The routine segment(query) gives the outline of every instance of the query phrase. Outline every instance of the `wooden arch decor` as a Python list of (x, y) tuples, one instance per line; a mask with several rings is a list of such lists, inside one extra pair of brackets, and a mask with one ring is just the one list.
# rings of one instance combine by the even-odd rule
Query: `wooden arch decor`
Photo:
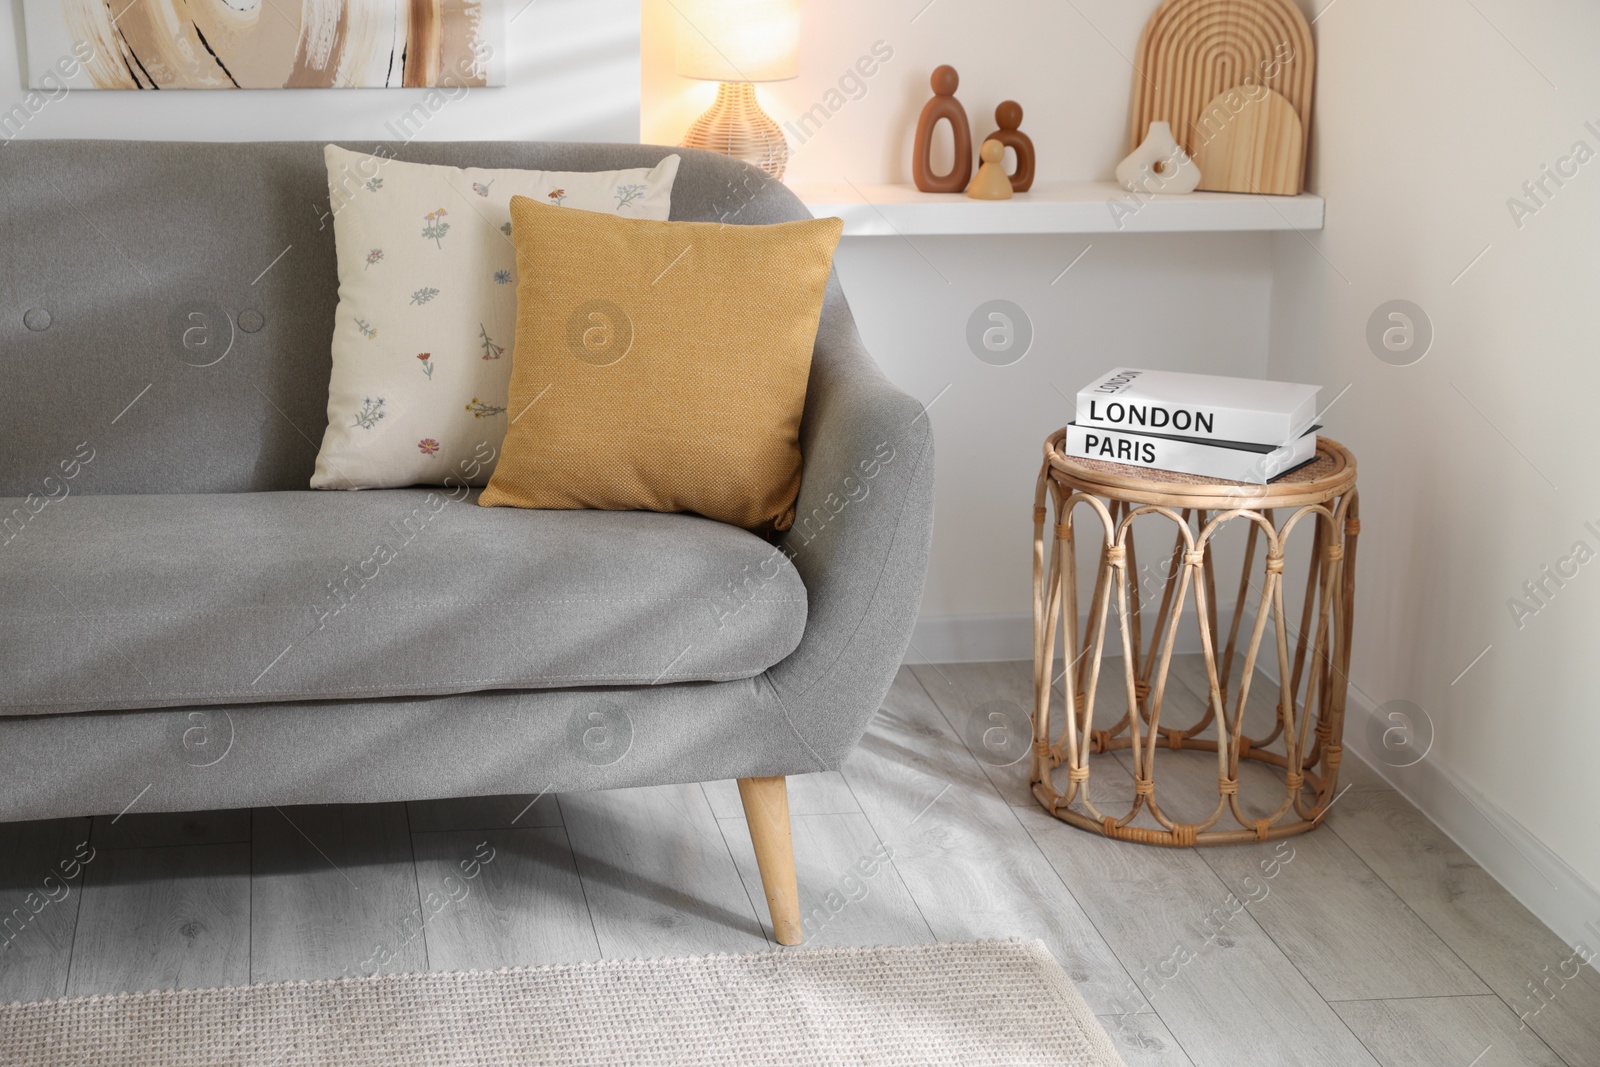
[[(1143, 142), (1152, 121), (1167, 121), (1174, 135), (1192, 158), (1204, 144), (1215, 138), (1242, 107), (1245, 112), (1265, 94), (1251, 88), (1259, 85), (1283, 96), (1298, 118), (1302, 145), (1295, 166), (1295, 192), (1303, 181), (1304, 159), (1303, 144), (1309, 133), (1315, 69), (1315, 52), (1309, 23), (1291, 0), (1164, 0), (1145, 26), (1138, 49), (1129, 135), (1129, 151)], [(1230, 90), (1241, 90), (1229, 106)]]

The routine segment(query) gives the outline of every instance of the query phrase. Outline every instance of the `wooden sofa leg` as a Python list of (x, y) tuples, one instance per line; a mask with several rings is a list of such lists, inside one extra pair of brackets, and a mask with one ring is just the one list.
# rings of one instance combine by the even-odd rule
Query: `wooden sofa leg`
[(738, 779), (738, 786), (777, 941), (783, 945), (799, 945), (802, 939), (799, 899), (794, 861), (785, 776)]

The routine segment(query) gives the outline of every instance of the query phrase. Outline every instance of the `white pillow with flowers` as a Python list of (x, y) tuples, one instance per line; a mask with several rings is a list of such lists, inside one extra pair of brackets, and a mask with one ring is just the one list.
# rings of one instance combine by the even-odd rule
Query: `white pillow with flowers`
[(313, 488), (356, 489), (443, 483), (450, 476), (481, 487), (489, 479), (510, 418), (507, 408), (516, 318), (517, 270), (508, 206), (513, 194), (565, 207), (665, 221), (680, 157), (671, 154), (654, 167), (593, 173), (467, 168), (410, 163), (330, 146), (325, 147), (339, 276), (326, 430), (311, 483)]

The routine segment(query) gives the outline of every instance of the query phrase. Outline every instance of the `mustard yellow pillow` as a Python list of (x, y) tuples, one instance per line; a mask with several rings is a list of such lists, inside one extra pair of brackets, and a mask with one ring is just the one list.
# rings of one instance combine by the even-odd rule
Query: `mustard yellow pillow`
[(691, 512), (758, 532), (789, 528), (802, 473), (798, 434), (821, 305), (842, 223), (835, 218), (761, 226), (637, 220), (557, 208), (516, 195), (509, 205), (520, 278), (508, 426), (501, 458), (479, 502), (485, 506)]

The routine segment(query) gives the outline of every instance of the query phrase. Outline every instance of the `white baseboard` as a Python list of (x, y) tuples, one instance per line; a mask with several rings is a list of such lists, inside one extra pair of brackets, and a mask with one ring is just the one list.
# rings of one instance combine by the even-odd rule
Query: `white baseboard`
[(1600, 893), (1531, 831), (1465, 781), (1435, 751), (1409, 767), (1393, 768), (1378, 759), (1368, 742), (1368, 724), (1378, 711), (1353, 687), (1348, 691), (1344, 743), (1414, 804), (1516, 898), (1570, 947), (1582, 944), (1600, 950)]
[(905, 658), (907, 664), (986, 662), (1033, 659), (1032, 615), (1025, 612), (976, 616), (960, 616), (917, 619)]
[[(1033, 625), (1031, 612), (1000, 614), (919, 618), (914, 628), (911, 643), (904, 660), (907, 664), (989, 662), (1033, 659)], [(1180, 627), (1176, 651), (1181, 653), (1200, 652), (1199, 634), (1189, 615)], [(1120, 655), (1116, 634), (1115, 612), (1113, 607), (1106, 649), (1108, 655)], [(1086, 610), (1079, 619), (1080, 633), (1087, 624)]]
[[(1568, 945), (1600, 949), (1600, 892), (1529, 830), (1461, 778), (1435, 751), (1411, 767), (1395, 768), (1384, 764), (1368, 743), (1368, 723), (1378, 712), (1353, 686), (1348, 692), (1344, 744), (1423, 812), (1505, 888)], [(905, 662), (909, 664), (1032, 660), (1032, 614), (1013, 614), (919, 618)], [(1177, 652), (1199, 652), (1198, 634), (1192, 624), (1181, 627)], [(1275, 677), (1275, 664), (1265, 657), (1260, 668)]]

